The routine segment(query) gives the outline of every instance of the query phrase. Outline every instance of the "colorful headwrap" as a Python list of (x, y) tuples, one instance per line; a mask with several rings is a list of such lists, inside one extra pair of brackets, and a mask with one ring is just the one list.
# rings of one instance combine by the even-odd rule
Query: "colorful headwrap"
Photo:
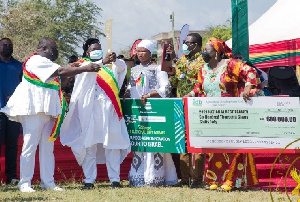
[(212, 47), (220, 54), (222, 58), (231, 58), (232, 56), (232, 51), (226, 44), (223, 40), (215, 38), (210, 38), (208, 43), (211, 44)]

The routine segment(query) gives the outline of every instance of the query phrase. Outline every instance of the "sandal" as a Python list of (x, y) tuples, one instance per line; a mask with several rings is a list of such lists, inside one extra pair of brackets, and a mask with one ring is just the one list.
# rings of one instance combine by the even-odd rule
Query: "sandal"
[(217, 190), (218, 188), (219, 187), (215, 184), (213, 184), (209, 186), (209, 189), (212, 190)]
[(223, 190), (228, 192), (232, 190), (232, 181), (227, 180), (221, 187), (222, 189)]

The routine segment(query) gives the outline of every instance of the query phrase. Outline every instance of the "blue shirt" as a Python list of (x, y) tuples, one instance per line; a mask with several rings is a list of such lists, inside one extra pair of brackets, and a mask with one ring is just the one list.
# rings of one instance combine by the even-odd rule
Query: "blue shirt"
[(22, 63), (12, 57), (11, 58), (7, 63), (0, 60), (0, 108), (4, 107), (7, 103), (7, 97), (12, 95), (18, 85), (21, 81), (22, 77)]

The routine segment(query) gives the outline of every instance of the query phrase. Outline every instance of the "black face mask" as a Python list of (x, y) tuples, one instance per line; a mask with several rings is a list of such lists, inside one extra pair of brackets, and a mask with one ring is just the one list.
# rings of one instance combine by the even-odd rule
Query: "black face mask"
[(3, 49), (2, 55), (6, 57), (7, 57), (11, 56), (13, 52), (13, 48), (8, 46), (4, 46)]
[(206, 63), (210, 63), (209, 62), (212, 58), (208, 52), (203, 52), (201, 54), (203, 59)]

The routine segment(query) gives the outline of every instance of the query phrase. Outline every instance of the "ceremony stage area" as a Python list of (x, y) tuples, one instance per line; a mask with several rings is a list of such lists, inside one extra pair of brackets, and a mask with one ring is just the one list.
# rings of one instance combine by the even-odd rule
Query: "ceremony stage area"
[[(70, 182), (75, 180), (80, 182), (83, 178), (83, 175), (81, 167), (78, 164), (70, 148), (61, 145), (59, 138), (55, 143), (54, 156), (55, 154), (55, 173), (54, 177), (57, 182)], [(298, 156), (299, 158), (299, 153), (295, 154), (282, 154), (281, 156), (275, 165), (272, 174), (271, 182), (271, 186), (273, 191), (285, 191), (285, 176), (287, 171), (289, 167)], [(268, 191), (269, 189), (270, 170), (275, 159), (278, 154), (272, 154), (262, 153), (258, 154), (254, 154), (260, 184), (252, 188), (256, 189), (262, 189)], [(132, 153), (130, 153), (121, 165), (121, 174), (120, 176), (122, 180), (127, 180), (131, 162), (132, 158)], [(107, 171), (105, 165), (98, 165), (98, 175), (97, 180), (108, 180)], [(37, 150), (35, 170), (32, 183), (36, 183), (40, 181), (39, 172), (38, 150)], [(290, 176), (288, 173), (286, 183), (287, 191), (291, 192), (297, 185), (297, 184)], [(0, 160), (1, 165), (0, 178), (1, 182), (5, 182), (4, 166), (4, 146), (2, 149), (2, 154)], [(20, 135), (19, 140), (18, 159), (17, 164), (18, 166), (17, 171), (19, 176), (19, 157), (21, 152), (22, 146), (22, 135)], [(297, 168), (300, 168), (300, 162), (296, 161), (293, 165)], [(178, 159), (175, 159), (175, 164), (179, 164)]]

